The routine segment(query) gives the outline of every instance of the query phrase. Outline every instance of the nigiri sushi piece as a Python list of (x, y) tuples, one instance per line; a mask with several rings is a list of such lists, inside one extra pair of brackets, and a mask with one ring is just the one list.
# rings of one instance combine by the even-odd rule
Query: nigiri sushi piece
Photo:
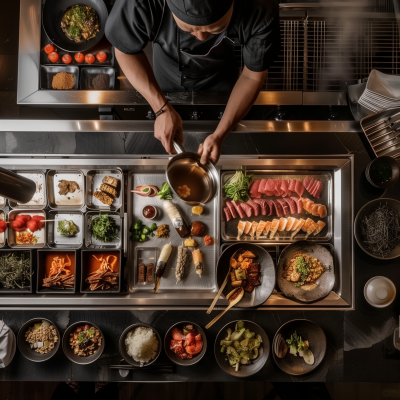
[(314, 236), (321, 232), (321, 231), (326, 225), (326, 223), (320, 220), (320, 221), (317, 222), (317, 226), (313, 233)]
[(203, 271), (203, 265), (202, 254), (200, 250), (198, 249), (197, 249), (192, 252), (193, 261), (195, 266), (195, 272), (199, 275), (200, 279)]
[(322, 218), (323, 218), (327, 216), (327, 210), (325, 205), (320, 205), (318, 209), (318, 213), (321, 219)]
[(291, 235), (292, 240), (293, 239), (303, 227), (306, 222), (306, 220), (305, 220), (301, 218), (302, 219), (299, 219), (295, 229)]
[(288, 219), (286, 218), (281, 217), (279, 220), (278, 231), (284, 231), (288, 221)]
[(265, 226), (264, 228), (263, 235), (267, 236), (270, 230), (272, 223), (271, 221), (267, 221)]
[(250, 232), (249, 232), (252, 237), (254, 237), (258, 224), (259, 223), (254, 221), (251, 223), (251, 227)]
[(287, 231), (291, 231), (294, 224), (297, 220), (297, 219), (292, 217), (288, 217), (288, 219), (285, 230)]
[(256, 231), (256, 235), (257, 239), (261, 236), (264, 230), (266, 223), (265, 221), (260, 221), (257, 226)]
[(272, 239), (275, 235), (278, 229), (278, 226), (280, 221), (277, 219), (273, 219), (272, 224), (271, 222), (270, 233), (270, 238)]
[(305, 239), (307, 239), (309, 235), (315, 231), (317, 227), (318, 226), (316, 222), (312, 221), (309, 225), (307, 229), (306, 236), (305, 234)]
[(248, 221), (245, 222), (245, 227), (243, 232), (246, 234), (248, 234), (249, 233), (252, 226), (252, 223)]
[(240, 220), (238, 223), (238, 235), (237, 237), (239, 240), (242, 235), (244, 231), (245, 227), (245, 222)]
[(320, 206), (320, 204), (314, 203), (311, 208), (311, 214), (314, 216), (319, 216), (319, 214), (318, 210)]
[(307, 218), (307, 221), (306, 219), (304, 226), (303, 224), (302, 230), (305, 232), (307, 232), (308, 227), (313, 220), (309, 218)]

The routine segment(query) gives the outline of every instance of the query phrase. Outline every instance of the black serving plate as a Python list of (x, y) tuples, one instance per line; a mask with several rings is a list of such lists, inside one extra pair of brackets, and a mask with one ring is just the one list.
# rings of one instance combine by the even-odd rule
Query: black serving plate
[(75, 66), (59, 65), (54, 66), (41, 66), (40, 87), (42, 88), (40, 89), (57, 90), (52, 88), (52, 81), (54, 76), (58, 73), (62, 72), (71, 73), (74, 77), (74, 86), (71, 90), (77, 90), (79, 86), (79, 68)]
[(113, 90), (115, 86), (115, 72), (114, 68), (108, 67), (85, 67), (81, 69), (80, 80), (80, 90), (97, 90), (93, 87), (92, 82), (95, 77), (100, 74), (105, 74), (109, 76), (109, 88), (106, 90)]
[(295, 375), (297, 376), (306, 374), (316, 369), (322, 362), (326, 354), (327, 342), (325, 334), (321, 327), (312, 321), (304, 319), (299, 319), (290, 321), (280, 327), (274, 337), (272, 348), (273, 350), (275, 348), (274, 344), (277, 339), (278, 334), (281, 334), (285, 342), (296, 331), (298, 335), (302, 337), (302, 340), (308, 340), (310, 345), (310, 349), (314, 355), (314, 364), (310, 365), (306, 364), (303, 357), (291, 355), (288, 348), (287, 354), (282, 358), (278, 358), (274, 351), (272, 351), (274, 359), (278, 367), (284, 372), (290, 375)]
[(33, 250), (21, 250), (5, 249), (1, 249), (0, 251), (0, 255), (11, 253), (23, 254), (29, 255), (30, 261), (30, 271), (31, 279), (30, 286), (27, 286), (23, 288), (10, 289), (6, 288), (1, 285), (0, 286), (0, 294), (10, 294), (33, 293), (33, 285), (34, 287), (33, 280)]
[[(252, 252), (257, 256), (253, 261), (260, 264), (260, 279), (261, 285), (255, 287), (252, 293), (245, 292), (243, 297), (236, 306), (240, 308), (256, 307), (264, 303), (269, 298), (273, 291), (275, 286), (276, 276), (274, 263), (269, 253), (263, 248), (254, 244), (241, 242), (232, 245), (225, 249), (218, 260), (217, 267), (217, 281), (218, 287), (221, 287), (230, 267), (230, 258), (238, 249), (248, 250)], [(230, 283), (232, 281), (228, 277), (228, 281), (222, 293), (226, 297), (234, 289)]]

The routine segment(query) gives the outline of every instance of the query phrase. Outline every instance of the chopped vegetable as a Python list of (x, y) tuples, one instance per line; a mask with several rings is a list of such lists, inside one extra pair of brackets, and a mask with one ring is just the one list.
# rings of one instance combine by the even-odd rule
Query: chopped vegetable
[(168, 183), (166, 182), (165, 181), (162, 185), (161, 189), (158, 193), (157, 196), (162, 200), (170, 200), (173, 198), (172, 195), (172, 191)]
[(137, 220), (132, 226), (130, 229), (131, 234), (130, 239), (134, 241), (145, 242), (148, 238), (148, 236), (154, 237), (155, 236), (154, 231), (158, 230), (157, 229), (157, 224), (153, 223), (150, 228), (144, 225), (143, 225), (141, 220)]
[(119, 226), (116, 224), (115, 220), (106, 213), (101, 215), (91, 220), (91, 228), (92, 234), (94, 238), (103, 242), (110, 242), (118, 237)]
[(72, 236), (79, 232), (76, 226), (73, 222), (74, 221), (66, 220), (60, 220), (58, 223), (57, 232), (64, 236)]
[(296, 331), (291, 335), (290, 339), (287, 339), (286, 342), (288, 344), (290, 353), (297, 357), (297, 353), (299, 353), (299, 356), (302, 357), (307, 364), (312, 365), (314, 362), (314, 357), (313, 353), (309, 350), (309, 343), (307, 340), (303, 341), (300, 335), (299, 337)]
[(248, 192), (249, 192), (250, 184), (252, 179), (252, 175), (247, 175), (241, 171), (237, 171), (234, 176), (233, 176), (227, 181), (223, 187), (226, 196), (234, 201), (245, 202), (251, 199)]
[(31, 278), (30, 273), (30, 259), (28, 254), (7, 253), (3, 253), (0, 257), (0, 283), (2, 287), (9, 289), (15, 289), (19, 288), (21, 289), (30, 285)]

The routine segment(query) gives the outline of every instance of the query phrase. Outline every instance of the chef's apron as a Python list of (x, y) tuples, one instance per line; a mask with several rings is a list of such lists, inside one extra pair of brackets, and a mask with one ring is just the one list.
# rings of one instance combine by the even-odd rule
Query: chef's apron
[[(183, 32), (177, 25), (170, 10), (164, 5), (164, 10), (163, 15), (156, 38), (153, 42), (153, 69), (158, 83), (163, 91), (180, 91), (184, 90), (205, 91), (231, 91), (237, 80), (239, 75), (238, 69), (236, 65), (233, 40), (227, 37), (226, 31), (218, 35), (214, 43), (205, 54), (193, 54), (193, 51), (182, 47), (182, 36)], [(171, 42), (171, 51), (178, 51), (178, 63), (166, 54), (161, 47), (161, 42), (167, 45)], [(176, 40), (177, 47), (175, 50), (172, 41)], [(173, 34), (172, 29), (177, 33)], [(204, 43), (201, 47), (204, 49)]]

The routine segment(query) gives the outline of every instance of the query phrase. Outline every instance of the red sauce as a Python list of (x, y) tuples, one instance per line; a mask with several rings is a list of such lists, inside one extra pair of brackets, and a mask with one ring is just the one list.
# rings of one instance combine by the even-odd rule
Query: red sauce
[(142, 212), (144, 217), (150, 219), (154, 218), (156, 211), (154, 207), (149, 205), (149, 206), (144, 207), (143, 211)]

